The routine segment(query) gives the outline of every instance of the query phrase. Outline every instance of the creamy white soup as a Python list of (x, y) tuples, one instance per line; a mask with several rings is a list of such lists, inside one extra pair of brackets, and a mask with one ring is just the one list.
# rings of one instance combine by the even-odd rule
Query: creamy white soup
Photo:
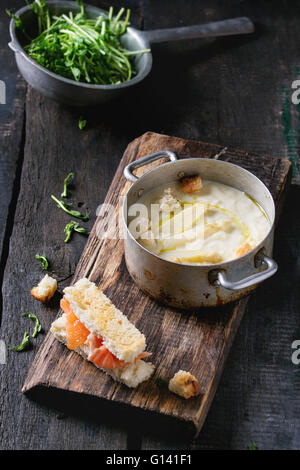
[(173, 183), (160, 186), (146, 193), (140, 198), (138, 203), (133, 205), (129, 209), (129, 229), (141, 245), (162, 258), (170, 261), (187, 264), (215, 264), (231, 260), (244, 255), (250, 251), (262, 241), (270, 230), (270, 222), (262, 207), (250, 196), (232, 187), (220, 183), (202, 179), (198, 176), (193, 176)]

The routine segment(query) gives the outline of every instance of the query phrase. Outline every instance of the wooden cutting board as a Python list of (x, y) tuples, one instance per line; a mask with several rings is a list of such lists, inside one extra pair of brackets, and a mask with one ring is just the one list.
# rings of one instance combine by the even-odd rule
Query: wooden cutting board
[[(193, 424), (198, 433), (201, 429), (214, 396), (229, 351), (247, 305), (247, 297), (231, 305), (188, 312), (165, 307), (152, 300), (137, 288), (127, 272), (124, 260), (123, 241), (117, 238), (101, 240), (96, 236), (103, 224), (102, 218), (98, 217), (77, 267), (73, 282), (85, 276), (95, 282), (121, 311), (147, 336), (147, 350), (154, 352), (151, 360), (157, 367), (152, 379), (133, 390), (117, 383), (75, 353), (63, 346), (48, 333), (32, 364), (22, 390), (26, 393), (35, 390), (52, 390), (56, 389), (88, 395), (124, 404), (176, 418)], [(256, 174), (270, 190), (275, 200), (278, 215), (291, 174), (291, 166), (289, 160), (229, 149), (222, 153), (223, 148), (217, 145), (182, 139), (148, 132), (130, 143), (123, 156), (107, 195), (105, 202), (117, 207), (120, 196), (125, 194), (131, 185), (123, 176), (123, 169), (128, 163), (145, 155), (164, 149), (174, 150), (179, 158), (195, 157), (216, 158), (237, 164)], [(160, 378), (167, 382), (180, 369), (191, 371), (199, 380), (201, 393), (197, 398), (186, 400), (169, 392), (166, 386), (157, 386), (156, 379)], [(161, 162), (156, 162), (136, 172), (140, 175)]]

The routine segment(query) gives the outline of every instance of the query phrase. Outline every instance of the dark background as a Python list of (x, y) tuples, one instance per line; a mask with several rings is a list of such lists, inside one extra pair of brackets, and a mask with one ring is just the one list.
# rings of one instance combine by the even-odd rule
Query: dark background
[[(25, 376), (44, 335), (39, 336), (31, 351), (21, 354), (8, 351), (6, 365), (0, 365), (0, 449), (246, 449), (253, 442), (261, 449), (300, 449), (300, 369), (291, 363), (292, 341), (300, 338), (299, 281), (300, 221), (299, 217), (300, 183), (298, 159), (300, 131), (300, 108), (291, 103), (291, 82), (297, 78), (300, 64), (300, 1), (212, 0), (133, 0), (89, 1), (106, 9), (110, 4), (132, 8), (132, 23), (143, 30), (193, 24), (247, 15), (256, 23), (256, 33), (250, 36), (188, 41), (153, 46), (154, 66), (148, 81), (128, 99), (92, 110), (73, 110), (50, 101), (28, 88), (16, 69), (13, 53), (8, 48), (8, 20), (4, 7), (19, 9), (25, 0), (2, 0), (0, 16), (0, 77), (7, 85), (7, 105), (0, 105), (0, 248), (1, 258), (0, 281), (2, 288), (0, 337), (8, 344), (18, 344), (28, 323), (18, 315), (25, 311), (37, 312), (46, 331), (57, 312), (57, 298), (47, 308), (30, 299), (29, 290), (41, 276), (41, 269), (34, 256), (38, 251), (47, 253), (61, 288), (68, 284), (86, 240), (78, 234), (68, 246), (63, 243), (64, 217), (59, 218), (49, 198), (50, 194), (60, 194), (63, 178), (73, 169), (76, 173), (76, 201), (90, 208), (92, 225), (97, 207), (103, 200), (123, 152), (130, 141), (148, 130), (289, 158), (293, 162), (294, 177), (276, 233), (274, 258), (279, 262), (279, 274), (262, 285), (250, 299), (249, 306), (234, 343), (212, 406), (200, 436), (194, 441), (186, 440), (184, 435), (170, 436), (167, 429), (163, 437), (151, 429), (145, 418), (134, 428), (129, 419), (121, 422), (115, 412), (110, 420), (86, 411), (84, 403), (80, 402), (66, 411), (29, 400), (20, 393)], [(79, 132), (78, 121), (81, 114), (88, 121), (87, 128)]]

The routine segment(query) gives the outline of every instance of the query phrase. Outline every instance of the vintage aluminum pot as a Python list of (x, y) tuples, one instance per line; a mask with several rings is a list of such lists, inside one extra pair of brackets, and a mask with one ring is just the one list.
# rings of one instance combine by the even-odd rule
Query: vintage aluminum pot
[[(176, 155), (167, 149), (144, 157), (127, 165), (124, 171), (125, 177), (134, 183), (129, 190), (123, 204), (123, 219), (125, 226), (125, 259), (128, 270), (135, 283), (146, 293), (158, 301), (171, 306), (187, 309), (201, 307), (222, 305), (241, 298), (249, 294), (259, 283), (272, 276), (277, 270), (277, 264), (272, 258), (275, 212), (274, 201), (268, 189), (258, 178), (248, 171), (236, 165), (215, 159), (193, 158), (177, 160)], [(271, 226), (267, 236), (252, 251), (241, 257), (227, 262), (211, 265), (197, 265), (183, 264), (165, 260), (141, 246), (129, 231), (127, 223), (127, 215), (128, 209), (132, 204), (137, 203), (143, 193), (168, 182), (173, 182), (185, 176), (197, 174), (202, 175), (207, 179), (226, 184), (247, 193), (261, 205), (270, 220)], [(139, 178), (132, 173), (134, 169), (141, 167), (162, 157), (168, 157), (171, 161), (156, 167)]]

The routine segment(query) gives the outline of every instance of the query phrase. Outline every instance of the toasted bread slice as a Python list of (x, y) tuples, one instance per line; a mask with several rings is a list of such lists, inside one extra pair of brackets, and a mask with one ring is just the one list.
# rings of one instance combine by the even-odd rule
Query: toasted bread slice
[(48, 303), (55, 293), (57, 289), (57, 283), (56, 279), (52, 278), (47, 273), (37, 286), (32, 288), (31, 290), (31, 294), (35, 299), (40, 301), (43, 303)]
[[(139, 359), (131, 364), (118, 369), (105, 369), (103, 368), (99, 369), (110, 375), (115, 380), (120, 382), (131, 388), (135, 388), (142, 382), (148, 379), (152, 374), (154, 370), (154, 365)], [(56, 338), (66, 346), (67, 341), (66, 334), (66, 315), (64, 314), (59, 318), (53, 322), (50, 330)], [(85, 359), (87, 359), (89, 354), (89, 347), (84, 344), (74, 350)]]
[(75, 285), (68, 287), (64, 290), (65, 297), (76, 316), (90, 332), (103, 339), (103, 343), (111, 353), (115, 355), (117, 358), (126, 362), (133, 362), (137, 356), (145, 350), (146, 344), (145, 337), (128, 319), (121, 311), (117, 309), (99, 288), (92, 282), (85, 278), (81, 278)]

